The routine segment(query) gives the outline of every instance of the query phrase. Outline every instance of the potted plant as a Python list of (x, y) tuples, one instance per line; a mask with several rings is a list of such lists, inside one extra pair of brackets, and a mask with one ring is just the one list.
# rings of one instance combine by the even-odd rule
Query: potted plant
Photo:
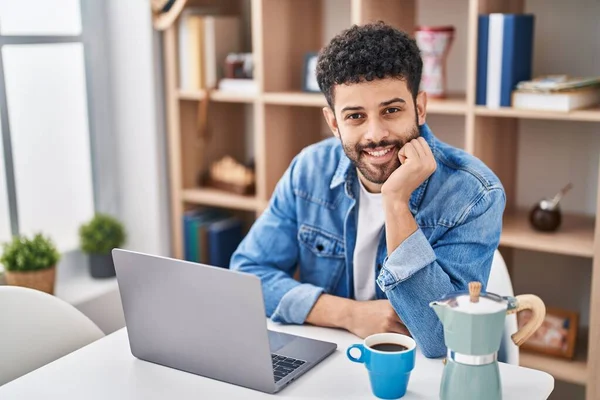
[(97, 213), (92, 220), (80, 227), (79, 232), (81, 250), (89, 255), (91, 276), (97, 278), (102, 278), (115, 276), (115, 270), (111, 253), (112, 249), (120, 247), (126, 242), (126, 234), (123, 225), (115, 218), (107, 214)]
[(31, 239), (20, 235), (13, 237), (12, 241), (4, 244), (0, 262), (5, 267), (5, 278), (8, 285), (22, 286), (39, 290), (50, 294), (54, 294), (55, 275), (56, 265), (60, 258), (60, 255), (57, 250), (51, 239), (37, 232)]

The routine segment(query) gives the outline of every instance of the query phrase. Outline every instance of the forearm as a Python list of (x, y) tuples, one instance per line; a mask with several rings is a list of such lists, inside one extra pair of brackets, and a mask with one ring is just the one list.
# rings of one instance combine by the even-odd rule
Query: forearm
[(352, 313), (351, 311), (353, 300), (348, 299), (326, 294), (322, 294), (317, 301), (308, 315), (306, 321), (307, 323), (318, 326), (335, 328), (348, 329), (349, 324)]
[(387, 247), (388, 254), (390, 254), (408, 238), (412, 234), (419, 228), (409, 208), (407, 201), (384, 197), (385, 224)]
[[(411, 332), (423, 354), (427, 357), (439, 357), (444, 355), (446, 351), (443, 339), (443, 327), (435, 312), (429, 307), (429, 303), (439, 299), (449, 293), (458, 289), (452, 285), (448, 276), (442, 269), (436, 261), (415, 273), (410, 279), (400, 282), (386, 292), (388, 298), (394, 308)], [(421, 284), (414, 284), (417, 280)]]

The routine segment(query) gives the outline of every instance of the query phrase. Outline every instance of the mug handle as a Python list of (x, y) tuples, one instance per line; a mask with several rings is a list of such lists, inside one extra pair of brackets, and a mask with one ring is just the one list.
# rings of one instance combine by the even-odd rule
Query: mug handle
[[(363, 358), (364, 354), (364, 346), (361, 344), (354, 344), (347, 349), (347, 357), (352, 361), (358, 363), (362, 363), (364, 362)], [(357, 358), (351, 355), (350, 353), (351, 349), (355, 348), (360, 350), (360, 356)]]
[(537, 296), (529, 294), (527, 295), (520, 295), (513, 298), (509, 299), (509, 307), (507, 311), (507, 314), (517, 313), (527, 309), (532, 311), (532, 317), (525, 326), (524, 326), (511, 336), (514, 343), (518, 346), (520, 346), (540, 327), (544, 320), (546, 312), (545, 303)]

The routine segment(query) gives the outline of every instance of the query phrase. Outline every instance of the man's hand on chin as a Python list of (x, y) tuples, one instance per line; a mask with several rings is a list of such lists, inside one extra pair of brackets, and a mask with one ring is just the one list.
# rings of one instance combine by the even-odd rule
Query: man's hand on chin
[(429, 145), (424, 138), (420, 137), (405, 144), (397, 154), (402, 165), (394, 171), (382, 186), (381, 190), (386, 218), (386, 235), (388, 254), (392, 253), (399, 245), (419, 228), (409, 208), (409, 201), (412, 194), (419, 186), (435, 172), (437, 164)]
[(385, 198), (392, 198), (398, 202), (402, 202), (407, 204), (413, 191), (419, 187), (425, 180), (435, 172), (437, 164), (432, 152), (427, 142), (421, 137), (409, 141), (399, 150), (398, 155), (401, 165), (393, 172), (382, 186), (381, 190), (382, 194)]

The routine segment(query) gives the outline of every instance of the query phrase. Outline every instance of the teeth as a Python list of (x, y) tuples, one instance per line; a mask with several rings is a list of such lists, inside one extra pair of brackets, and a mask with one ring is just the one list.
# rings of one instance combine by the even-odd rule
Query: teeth
[(389, 148), (384, 150), (372, 152), (367, 151), (368, 154), (375, 157), (379, 157), (383, 156), (389, 152), (390, 150), (391, 152), (391, 148)]

